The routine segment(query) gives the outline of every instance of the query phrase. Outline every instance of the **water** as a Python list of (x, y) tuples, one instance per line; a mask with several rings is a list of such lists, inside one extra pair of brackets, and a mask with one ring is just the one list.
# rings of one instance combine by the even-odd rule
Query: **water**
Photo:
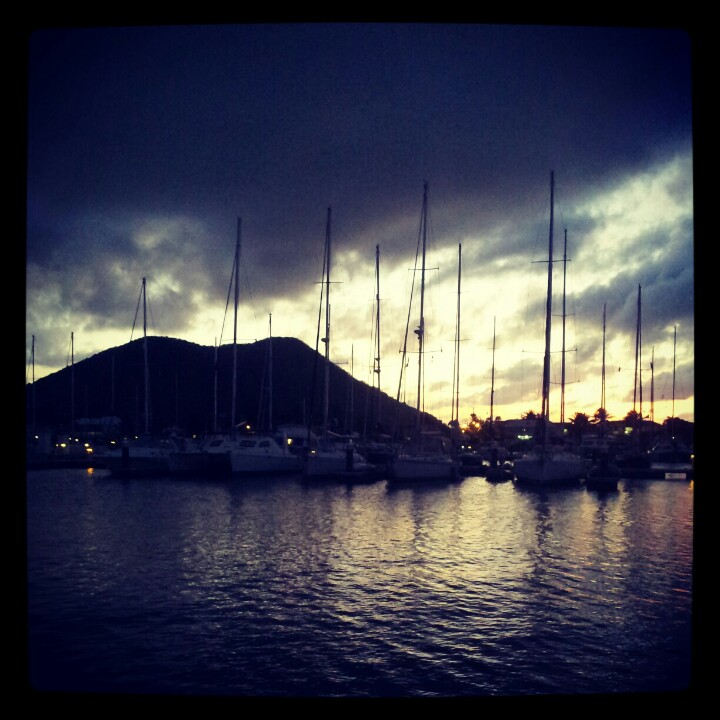
[(602, 495), (582, 487), (542, 492), (477, 478), (413, 487), (380, 482), (351, 486), (340, 483), (309, 484), (300, 479), (225, 480), (175, 479), (119, 480), (102, 471), (46, 470), (27, 473), (29, 684), (36, 691), (141, 695), (341, 697), (519, 696), (636, 693), (685, 690), (691, 684), (694, 483), (670, 481), (620, 481), (619, 491)]

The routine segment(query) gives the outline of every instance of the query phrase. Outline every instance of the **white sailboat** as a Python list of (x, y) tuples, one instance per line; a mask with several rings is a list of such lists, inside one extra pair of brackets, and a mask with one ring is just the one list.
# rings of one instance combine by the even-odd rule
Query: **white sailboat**
[(327, 216), (321, 297), (321, 307), (324, 299), (325, 320), (324, 355), (323, 427), (319, 438), (308, 447), (304, 455), (303, 476), (308, 479), (334, 479), (357, 480), (374, 479), (378, 476), (376, 467), (368, 462), (355, 445), (350, 437), (335, 436), (328, 431), (330, 348), (330, 304), (329, 300), (331, 259), (331, 208), (328, 208)]
[(372, 420), (371, 431), (367, 433), (368, 398), (366, 394), (366, 417), (360, 451), (367, 461), (378, 468), (379, 472), (391, 466), (395, 452), (390, 436), (385, 433), (382, 416), (381, 375), (380, 290), (380, 246), (376, 244), (375, 253), (375, 310), (372, 336), (374, 351), (372, 374), (373, 378), (373, 388), (377, 390), (375, 397), (375, 407), (370, 409)]
[[(242, 218), (238, 218), (233, 268), (230, 288), (234, 295), (233, 336), (233, 365), (231, 407), (231, 422), (232, 434), (216, 434), (202, 442), (184, 442), (184, 446), (171, 455), (171, 471), (175, 474), (189, 474), (203, 476), (252, 476), (262, 474), (280, 474), (300, 471), (301, 465), (298, 456), (289, 451), (288, 438), (281, 435), (249, 433), (238, 434), (238, 425), (245, 425), (236, 421), (237, 391), (237, 339)], [(272, 332), (270, 324), (270, 337)]]
[(534, 450), (523, 458), (515, 460), (514, 465), (516, 483), (537, 486), (566, 485), (578, 485), (586, 472), (584, 463), (581, 458), (566, 452), (556, 452), (550, 446), (549, 432), (550, 428), (549, 411), (551, 332), (552, 308), (554, 185), (554, 172), (550, 174), (550, 212), (547, 291), (545, 328), (545, 346), (542, 387), (542, 411), (538, 422), (539, 440)]
[(415, 436), (412, 444), (399, 452), (393, 462), (391, 480), (411, 481), (433, 479), (454, 479), (459, 477), (459, 463), (449, 454), (445, 439), (438, 435), (429, 435), (422, 432), (422, 404), (424, 339), (425, 329), (424, 304), (428, 207), (428, 183), (424, 182), (424, 187), (420, 234), (422, 246), (419, 325), (415, 330), (418, 340), (418, 369)]
[(231, 406), (230, 410), (232, 435), (217, 433), (217, 346), (215, 350), (215, 405), (214, 434), (204, 440), (192, 441), (184, 440), (179, 443), (179, 448), (170, 456), (170, 467), (172, 474), (183, 475), (213, 476), (228, 476), (231, 472), (231, 451), (237, 447), (236, 430), (237, 363), (237, 336), (239, 293), (239, 272), (241, 248), (241, 233), (242, 227), (241, 218), (238, 217), (233, 264), (228, 299), (232, 290), (234, 295), (233, 338), (233, 364)]
[(245, 437), (238, 438), (230, 452), (231, 471), (234, 476), (266, 474), (270, 475), (289, 474), (300, 474), (302, 470), (302, 461), (300, 457), (290, 451), (289, 438), (283, 435), (277, 436), (266, 434), (252, 434)]
[(302, 460), (299, 454), (291, 450), (293, 438), (284, 432), (272, 433), (273, 422), (272, 415), (272, 319), (270, 315), (269, 322), (268, 357), (267, 369), (268, 373), (268, 391), (267, 395), (269, 432), (253, 433), (237, 437), (231, 444), (229, 455), (232, 476), (299, 474), (302, 470)]

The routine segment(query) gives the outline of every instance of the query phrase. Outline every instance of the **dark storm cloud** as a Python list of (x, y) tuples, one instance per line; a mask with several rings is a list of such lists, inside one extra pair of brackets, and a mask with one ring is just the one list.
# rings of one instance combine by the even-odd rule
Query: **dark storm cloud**
[[(649, 173), (691, 153), (690, 37), (673, 29), (396, 23), (111, 27), (41, 30), (31, 38), (28, 72), (28, 201), (27, 206), (28, 332), (55, 333), (57, 349), (49, 362), (60, 362), (69, 326), (128, 329), (142, 277), (150, 277), (149, 291), (160, 333), (183, 337), (183, 328), (208, 307), (222, 307), (226, 301), (239, 217), (242, 224), (242, 271), (258, 315), (286, 298), (302, 307), (320, 278), (327, 208), (332, 206), (332, 232), (340, 292), (355, 292), (361, 313), (346, 320), (346, 329), (366, 336), (364, 305), (370, 302), (375, 245), (380, 244), (384, 276), (414, 263), (424, 180), (428, 180), (434, 247), (443, 257), (433, 281), (452, 287), (457, 246), (462, 243), (467, 300), (479, 313), (483, 293), (493, 279), (516, 283), (547, 243), (548, 174), (557, 171), (556, 257), (563, 228), (567, 226), (578, 274), (584, 247), (610, 219), (607, 210), (589, 210), (592, 199), (624, 187), (630, 177)], [(648, 333), (691, 321), (693, 270), (687, 259), (693, 223), (686, 218), (667, 239), (642, 229), (647, 246), (669, 246), (642, 259), (643, 273), (632, 272), (635, 243), (619, 243), (607, 285), (585, 287), (576, 302), (589, 321), (587, 358), (595, 354), (595, 326), (605, 299), (614, 331), (633, 332), (635, 288), (647, 287)], [(528, 299), (525, 279), (510, 294), (528, 313), (542, 308), (542, 294)], [(506, 338), (526, 333), (522, 312), (498, 329)], [(691, 194), (685, 173), (678, 173), (673, 190), (680, 204)], [(42, 323), (51, 302), (64, 309), (51, 330)], [(383, 340), (397, 354), (401, 332)], [(367, 277), (368, 298), (351, 282)], [(505, 377), (513, 376), (516, 360), (506, 364)]]
[[(93, 206), (119, 203), (147, 209), (149, 213), (166, 211), (258, 214), (263, 239), (288, 242), (287, 232), (279, 233), (283, 217), (308, 217), (328, 204), (346, 204), (349, 218), (370, 218), (376, 203), (382, 216), (410, 208), (421, 179), (430, 179), (436, 209), (460, 191), (493, 197), (505, 208), (523, 208), (530, 193), (541, 191), (542, 172), (565, 159), (566, 184), (578, 187), (587, 172), (595, 183), (619, 169), (618, 155), (623, 167), (645, 161), (658, 151), (658, 133), (665, 143), (688, 128), (688, 97), (675, 89), (690, 69), (677, 58), (685, 40), (673, 33), (651, 35), (631, 29), (572, 31), (550, 28), (399, 25), (383, 26), (306, 26), (92, 29), (36, 37), (30, 73), (30, 179), (51, 191), (54, 201)], [(62, 176), (63, 193), (55, 192)]]

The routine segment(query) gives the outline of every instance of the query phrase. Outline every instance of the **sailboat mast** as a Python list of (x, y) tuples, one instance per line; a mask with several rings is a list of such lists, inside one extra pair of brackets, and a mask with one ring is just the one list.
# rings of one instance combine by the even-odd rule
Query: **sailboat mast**
[(273, 380), (272, 335), (272, 315), (270, 312), (269, 317), (269, 378), (268, 401), (268, 426), (270, 431), (272, 431), (274, 427), (273, 422)]
[(352, 435), (354, 427), (354, 345), (351, 345), (350, 375), (349, 382), (349, 411), (348, 409), (349, 420), (347, 424), (347, 430), (348, 434)]
[(213, 420), (213, 433), (217, 434), (217, 412), (218, 408), (217, 405), (218, 395), (217, 391), (218, 381), (218, 349), (217, 338), (215, 338), (214, 357), (214, 389)]
[(674, 331), (673, 361), (673, 370), (672, 393), (672, 410), (673, 426), (674, 428), (675, 410), (675, 391), (676, 369), (676, 346), (677, 330), (677, 326), (675, 326)]
[(115, 413), (115, 356), (113, 353), (111, 360), (111, 414), (114, 415)]
[(34, 436), (36, 429), (36, 399), (35, 376), (35, 336), (33, 333), (32, 338), (31, 354), (32, 362), (32, 431)]
[(424, 302), (425, 280), (426, 256), (427, 226), (427, 208), (428, 184), (426, 180), (424, 186), (424, 190), (422, 216), (422, 249), (421, 272), (420, 313), (419, 325), (415, 332), (418, 336), (419, 350), (418, 357), (417, 403), (416, 401), (417, 413), (417, 439), (420, 440), (421, 422), (421, 399), (423, 359), (424, 329)]
[(606, 432), (607, 413), (605, 412), (606, 392), (606, 323), (606, 304), (603, 305), (603, 323), (602, 346), (602, 358), (601, 381), (601, 395), (600, 408), (603, 412), (599, 419), (601, 424), (601, 436), (604, 437)]
[(455, 357), (453, 377), (454, 394), (452, 400), (451, 420), (459, 421), (459, 393), (460, 371), (460, 342), (461, 284), (462, 250), (462, 245), (458, 244), (458, 270), (457, 293), (456, 327), (455, 336)]
[(563, 302), (562, 325), (562, 342), (561, 387), (561, 405), (560, 418), (561, 426), (564, 425), (565, 415), (565, 381), (566, 359), (566, 280), (567, 258), (567, 229), (565, 229), (564, 234), (563, 274)]
[(144, 411), (145, 433), (149, 434), (149, 369), (148, 356), (147, 333), (147, 311), (146, 288), (146, 278), (143, 276), (142, 283), (143, 311), (143, 333), (144, 355), (144, 374), (145, 386)]
[(548, 267), (547, 294), (544, 362), (542, 396), (542, 438), (543, 446), (547, 446), (547, 441), (549, 417), (550, 358), (551, 337), (552, 303), (553, 252), (554, 197), (554, 172), (551, 171), (550, 219), (549, 232)]
[(638, 369), (639, 377), (639, 405), (640, 419), (642, 422), (643, 416), (643, 397), (642, 366), (642, 341), (641, 322), (640, 301), (640, 297), (639, 295), (638, 310), (639, 308), (638, 317), (638, 328), (640, 341), (639, 344), (639, 365)]
[(602, 357), (601, 386), (601, 395), (600, 408), (605, 409), (606, 395), (605, 375), (606, 365), (606, 354), (605, 356), (606, 348), (606, 304), (603, 305), (603, 334)]
[(490, 421), (491, 433), (494, 437), (494, 390), (495, 368), (495, 355), (496, 337), (495, 333), (496, 323), (496, 319), (494, 316), (493, 327), (493, 336), (492, 357), (491, 380), (490, 407)]
[(654, 346), (652, 347), (650, 367), (651, 371), (651, 388), (650, 395), (651, 409), (650, 416), (651, 422), (654, 422)]
[(380, 274), (379, 270), (380, 252), (380, 246), (376, 245), (376, 339), (375, 373), (377, 374), (377, 400), (376, 423), (380, 424), (381, 406), (381, 394), (380, 396), (381, 387), (380, 378), (381, 368), (380, 359), (381, 355), (380, 322)]
[(633, 410), (636, 411), (636, 404), (639, 390), (640, 407), (639, 412), (642, 417), (642, 392), (641, 359), (641, 285), (638, 285), (637, 310), (636, 342), (635, 365), (635, 380), (633, 404)]
[(237, 387), (237, 329), (239, 290), (239, 268), (241, 233), (241, 218), (238, 218), (236, 244), (234, 264), (234, 319), (233, 342), (233, 369), (232, 392), (231, 423), (231, 428), (234, 435), (236, 430), (236, 409)]
[(330, 345), (330, 304), (329, 300), (330, 282), (331, 256), (331, 207), (327, 211), (326, 236), (326, 276), (325, 280), (326, 284), (325, 303), (325, 338), (324, 336), (325, 350), (324, 387), (323, 426), (323, 435), (327, 434), (328, 419), (329, 411), (329, 377), (330, 353), (329, 349)]
[(70, 429), (72, 433), (74, 433), (75, 427), (75, 389), (74, 366), (74, 332), (71, 331), (71, 418)]

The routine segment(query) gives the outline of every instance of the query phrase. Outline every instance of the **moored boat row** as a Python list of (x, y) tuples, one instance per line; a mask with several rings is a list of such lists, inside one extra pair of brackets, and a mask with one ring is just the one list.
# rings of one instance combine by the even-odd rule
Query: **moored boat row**
[[(322, 429), (314, 425), (316, 436), (303, 423), (293, 435), (280, 429), (261, 432), (241, 432), (241, 423), (235, 423), (237, 366), (233, 361), (232, 434), (219, 434), (203, 439), (176, 436), (152, 439), (149, 434), (147, 339), (145, 334), (145, 435), (94, 453), (50, 457), (28, 456), (28, 467), (47, 467), (49, 463), (90, 465), (109, 468), (114, 474), (127, 476), (157, 474), (209, 476), (234, 476), (268, 474), (295, 474), (311, 479), (332, 477), (358, 481), (379, 478), (408, 481), (483, 476), (490, 482), (512, 481), (528, 486), (574, 485), (584, 481), (587, 487), (612, 487), (620, 479), (693, 479), (694, 461), (691, 451), (676, 443), (640, 451), (639, 431), (633, 434), (632, 450), (623, 452), (609, 446), (592, 458), (581, 452), (592, 448), (580, 445), (582, 438), (565, 436), (569, 429), (562, 419), (558, 434), (551, 438), (548, 404), (552, 305), (553, 230), (552, 226), (554, 181), (551, 173), (550, 216), (545, 361), (543, 371), (543, 406), (536, 433), (515, 434), (515, 445), (525, 446), (503, 458), (497, 442), (482, 449), (463, 445), (457, 405), (453, 409), (453, 421), (433, 439), (441, 442), (428, 448), (429, 434), (423, 432), (423, 358), (426, 327), (423, 307), (428, 201), (428, 186), (425, 182), (421, 222), (422, 256), (419, 323), (413, 331), (418, 340), (418, 376), (414, 431), (409, 431), (410, 422), (404, 421), (402, 442), (390, 442), (390, 436), (379, 442), (361, 439), (356, 432), (337, 437), (328, 431), (328, 374), (330, 367), (330, 208), (327, 217), (326, 253), (321, 299), (326, 308), (325, 347), (325, 391)], [(487, 441), (502, 438), (503, 432), (493, 433), (492, 386), (490, 427), (473, 436)], [(240, 239), (239, 219), (233, 275), (237, 316), (237, 280)], [(269, 414), (272, 418), (272, 347), (269, 343), (270, 363), (266, 370), (270, 381)], [(460, 264), (458, 268), (458, 319), (455, 341), (459, 344)], [(379, 378), (379, 314), (378, 310), (378, 349), (374, 371)], [(142, 306), (145, 311), (146, 281), (143, 277), (141, 291)], [(640, 326), (640, 292), (638, 288), (638, 335)], [(605, 343), (603, 321), (603, 388)], [(457, 384), (453, 389), (454, 402), (459, 395)], [(493, 384), (495, 339), (493, 335)], [(404, 348), (402, 366), (407, 367)], [(459, 362), (453, 371), (459, 377)], [(647, 437), (641, 445), (647, 448)], [(639, 416), (642, 420), (642, 399)]]
[[(616, 488), (620, 480), (694, 480), (694, 458), (692, 450), (678, 441), (658, 443), (651, 451), (629, 453), (606, 445), (596, 448), (590, 456), (555, 449), (546, 459), (545, 476), (541, 474), (540, 454), (499, 453), (505, 460), (498, 462), (497, 443), (484, 452), (477, 450), (473, 464), (462, 463), (466, 454), (437, 446), (434, 452), (420, 451), (412, 445), (387, 441), (368, 444), (353, 436), (337, 436), (323, 442), (313, 433), (299, 425), (286, 427), (275, 433), (252, 433), (211, 437), (204, 440), (171, 436), (157, 438), (143, 437), (110, 444), (79, 443), (70, 451), (64, 446), (56, 452), (32, 452), (27, 454), (27, 470), (72, 467), (106, 468), (116, 477), (137, 478), (165, 476), (217, 477), (233, 478), (286, 475), (304, 478), (309, 481), (340, 480), (350, 483), (383, 480), (406, 483), (427, 480), (456, 480), (468, 477), (482, 477), (493, 483), (509, 481), (529, 487), (574, 486), (606, 490)], [(562, 461), (575, 471), (569, 475), (560, 473)], [(365, 447), (371, 447), (375, 462), (371, 462)], [(552, 472), (555, 481), (548, 480)]]

